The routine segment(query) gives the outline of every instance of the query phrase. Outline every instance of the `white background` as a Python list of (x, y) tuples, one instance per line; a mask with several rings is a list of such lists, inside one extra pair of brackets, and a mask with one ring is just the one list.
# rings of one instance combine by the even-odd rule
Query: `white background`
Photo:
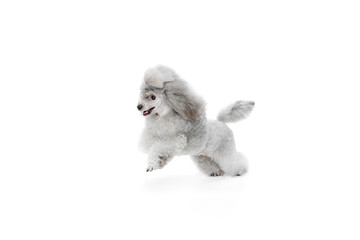
[[(0, 239), (262, 239), (359, 239), (360, 206), (359, 185), (360, 181), (359, 124), (360, 9), (358, 1), (254, 1), (0, 1)], [(138, 152), (137, 143), (145, 121), (136, 108), (143, 71), (159, 63), (173, 67), (208, 102), (208, 117), (213, 119), (221, 108), (238, 99), (255, 100), (256, 106), (250, 118), (230, 126), (234, 131), (238, 148), (249, 158), (250, 172), (243, 177), (208, 178), (199, 172), (188, 157), (176, 158), (162, 170), (146, 173), (146, 156)]]

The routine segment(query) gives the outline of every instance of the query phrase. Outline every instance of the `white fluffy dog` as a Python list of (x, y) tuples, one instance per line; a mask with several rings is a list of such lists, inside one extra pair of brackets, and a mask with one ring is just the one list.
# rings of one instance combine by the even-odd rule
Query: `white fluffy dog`
[(148, 167), (146, 171), (150, 171), (162, 168), (176, 155), (190, 155), (200, 170), (210, 176), (220, 176), (224, 175), (239, 176), (247, 172), (247, 161), (241, 153), (237, 152), (232, 131), (228, 127), (224, 122), (234, 122), (242, 119), (248, 116), (254, 107), (254, 102), (246, 101), (238, 101), (221, 111), (218, 116), (218, 121), (208, 121), (205, 112), (205, 102), (189, 88), (188, 84), (184, 81), (171, 69), (167, 67), (159, 65), (146, 71), (141, 89), (140, 100), (137, 107), (140, 112), (146, 117), (146, 126), (142, 134), (140, 145), (141, 149), (148, 153)]

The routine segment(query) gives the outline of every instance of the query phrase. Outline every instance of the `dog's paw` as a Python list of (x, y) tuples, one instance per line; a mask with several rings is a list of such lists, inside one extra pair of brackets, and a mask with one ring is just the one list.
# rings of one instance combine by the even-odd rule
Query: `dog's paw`
[(246, 172), (247, 174), (247, 168), (242, 168), (233, 176), (241, 176), (245, 174)]
[(219, 170), (219, 171), (211, 173), (210, 174), (209, 176), (214, 177), (223, 176), (224, 174), (225, 173), (221, 170)]
[(146, 170), (146, 172), (150, 172), (154, 170), (160, 169), (162, 167), (158, 164), (153, 164), (155, 165), (149, 165)]
[(146, 170), (146, 172), (150, 172), (154, 170), (161, 169), (165, 166), (170, 158), (170, 156), (166, 155), (159, 155), (152, 159), (148, 162), (148, 166)]

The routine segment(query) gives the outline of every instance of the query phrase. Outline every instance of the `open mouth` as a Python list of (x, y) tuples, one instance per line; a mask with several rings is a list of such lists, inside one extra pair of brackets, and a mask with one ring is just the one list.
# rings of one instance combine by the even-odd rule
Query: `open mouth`
[(147, 116), (147, 115), (151, 114), (152, 110), (156, 107), (153, 107), (145, 111), (143, 111), (143, 116)]

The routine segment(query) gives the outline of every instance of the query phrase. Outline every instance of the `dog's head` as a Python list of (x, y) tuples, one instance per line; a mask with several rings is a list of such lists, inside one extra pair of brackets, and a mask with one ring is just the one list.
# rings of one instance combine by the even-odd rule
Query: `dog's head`
[(195, 120), (204, 114), (204, 101), (199, 97), (193, 93), (185, 81), (181, 80), (179, 76), (171, 69), (164, 66), (159, 65), (150, 69), (145, 72), (144, 81), (141, 87), (140, 99), (137, 107), (139, 111), (141, 111), (142, 115), (147, 117), (151, 116), (162, 117), (173, 111), (180, 115), (184, 120)]

